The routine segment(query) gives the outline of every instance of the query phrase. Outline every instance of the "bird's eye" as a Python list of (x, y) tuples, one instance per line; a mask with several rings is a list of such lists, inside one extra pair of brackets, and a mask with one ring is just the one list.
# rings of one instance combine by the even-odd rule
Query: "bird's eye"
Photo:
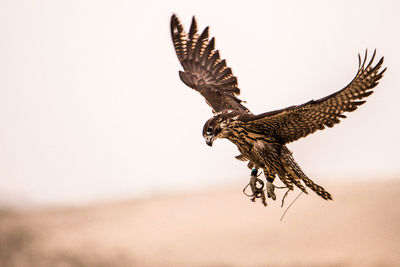
[(207, 130), (207, 134), (211, 134), (212, 132), (212, 127), (209, 127)]

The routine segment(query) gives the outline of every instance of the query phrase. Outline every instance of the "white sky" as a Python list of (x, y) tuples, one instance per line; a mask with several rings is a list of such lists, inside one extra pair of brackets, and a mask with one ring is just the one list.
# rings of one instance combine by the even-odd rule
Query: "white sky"
[(398, 1), (253, 1), (142, 1), (37, 1), (1, 0), (0, 8), (0, 195), (41, 203), (76, 203), (105, 199), (123, 198), (161, 191), (174, 191), (217, 186), (227, 183), (248, 183), (249, 171), (245, 164), (234, 159), (238, 152), (234, 145), (224, 140), (216, 141), (211, 149), (206, 145), (201, 134), (203, 124), (211, 115), (210, 109), (199, 95), (181, 82), (178, 76), (179, 65), (169, 35), (169, 20), (172, 13), (176, 13), (188, 29), (192, 15), (196, 15), (200, 28), (210, 25), (210, 34), (216, 37), (216, 45), (238, 78), (243, 98), (254, 113), (260, 113), (322, 97), (344, 87), (355, 75), (358, 62), (357, 53), (377, 48), (377, 56), (385, 56), (386, 74), (368, 102), (334, 128), (317, 133), (289, 146), (297, 160), (307, 174), (318, 183), (331, 179), (343, 181), (352, 177), (358, 179), (395, 177), (400, 174), (398, 100), (400, 96), (400, 60), (399, 17), (400, 5)]

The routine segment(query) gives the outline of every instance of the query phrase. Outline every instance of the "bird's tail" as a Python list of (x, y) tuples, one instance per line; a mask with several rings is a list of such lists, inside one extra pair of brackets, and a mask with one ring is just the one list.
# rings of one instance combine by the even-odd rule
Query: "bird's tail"
[(306, 189), (305, 188), (301, 183), (301, 179), (307, 187), (308, 187), (321, 197), (327, 200), (332, 200), (332, 195), (328, 192), (322, 187), (316, 184), (309, 178), (306, 175), (301, 169), (300, 167), (294, 159), (290, 151), (288, 150), (283, 157), (284, 165), (286, 169), (286, 175), (289, 180), (298, 187), (304, 192), (307, 193)]

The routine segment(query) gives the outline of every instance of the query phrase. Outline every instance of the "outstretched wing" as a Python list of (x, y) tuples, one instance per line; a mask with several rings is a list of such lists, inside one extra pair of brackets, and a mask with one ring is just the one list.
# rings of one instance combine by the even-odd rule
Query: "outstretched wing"
[(232, 73), (232, 69), (226, 66), (226, 61), (220, 59), (219, 51), (214, 48), (215, 42), (215, 38), (209, 39), (208, 27), (207, 26), (199, 36), (196, 21), (193, 16), (189, 34), (186, 33), (176, 15), (172, 15), (171, 20), (171, 33), (174, 46), (179, 60), (184, 70), (179, 72), (180, 79), (188, 86), (196, 90), (205, 97), (206, 101), (212, 108), (214, 113), (226, 110), (235, 110), (241, 112), (249, 112), (249, 110), (241, 104), (241, 100), (236, 97), (240, 94), (240, 89), (238, 88), (237, 79)]
[(367, 52), (365, 53), (365, 57), (362, 63), (359, 54), (359, 66), (358, 71), (354, 79), (343, 89), (319, 100), (313, 100), (298, 106), (292, 106), (287, 108), (258, 115), (248, 119), (247, 123), (249, 127), (256, 131), (268, 131), (274, 133), (278, 142), (283, 143), (291, 142), (315, 132), (317, 129), (321, 130), (326, 127), (331, 127), (340, 122), (340, 118), (346, 118), (343, 112), (352, 112), (359, 106), (367, 101), (361, 100), (373, 93), (372, 89), (377, 85), (386, 68), (379, 72), (383, 62), (383, 56), (375, 66), (372, 66), (376, 51), (374, 53), (368, 64), (366, 66)]

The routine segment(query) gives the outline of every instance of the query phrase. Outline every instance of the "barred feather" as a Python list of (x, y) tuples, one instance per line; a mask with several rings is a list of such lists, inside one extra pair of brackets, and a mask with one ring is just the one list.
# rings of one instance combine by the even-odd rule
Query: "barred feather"
[(303, 104), (256, 115), (252, 114), (241, 102), (237, 97), (240, 92), (237, 80), (225, 59), (221, 59), (219, 51), (215, 49), (215, 38), (209, 39), (209, 28), (207, 27), (199, 34), (196, 21), (193, 17), (188, 35), (185, 31), (175, 14), (171, 16), (171, 34), (174, 47), (178, 58), (184, 70), (179, 72), (179, 77), (185, 84), (199, 92), (211, 107), (215, 115), (207, 121), (203, 128), (203, 136), (210, 138), (226, 138), (236, 144), (241, 154), (236, 158), (243, 161), (249, 161), (248, 168), (263, 168), (265, 175), (277, 175), (284, 184), (291, 190), (296, 186), (306, 193), (306, 186), (328, 201), (333, 197), (322, 187), (316, 184), (306, 176), (294, 159), (285, 145), (327, 127), (332, 127), (346, 117), (344, 113), (353, 111), (366, 102), (365, 98), (373, 93), (372, 89), (378, 84), (386, 69), (381, 70), (383, 63), (383, 56), (374, 66), (375, 50), (369, 62), (366, 50), (363, 60), (358, 54), (359, 64), (356, 75), (350, 83), (342, 89), (332, 94), (318, 100), (312, 100)]
[(332, 197), (329, 192), (328, 192), (322, 187), (316, 184), (310, 179), (306, 176), (292, 156), (293, 155), (284, 155), (283, 158), (285, 162), (285, 166), (290, 174), (289, 175), (292, 179), (297, 187), (299, 187), (303, 192), (307, 193), (307, 192), (300, 182), (301, 179), (305, 184), (308, 187), (321, 197), (327, 200), (332, 200)]
[(249, 110), (241, 104), (241, 100), (236, 97), (241, 93), (238, 87), (237, 79), (233, 74), (231, 68), (227, 67), (226, 61), (220, 59), (219, 51), (215, 49), (215, 38), (209, 39), (209, 27), (206, 27), (200, 35), (198, 34), (197, 23), (193, 16), (189, 34), (187, 34), (175, 14), (171, 18), (171, 34), (176, 53), (184, 71), (180, 71), (179, 75), (182, 81), (188, 86), (196, 90), (206, 98), (206, 102), (212, 107), (214, 113), (229, 109), (249, 113)]
[(312, 100), (304, 104), (266, 113), (255, 116), (247, 116), (248, 128), (257, 128), (258, 131), (273, 132), (276, 140), (282, 144), (285, 144), (299, 139), (326, 127), (331, 127), (340, 122), (340, 118), (346, 118), (343, 112), (351, 112), (367, 101), (359, 101), (372, 94), (372, 90), (378, 83), (386, 69), (380, 70), (383, 63), (383, 56), (375, 66), (372, 66), (376, 53), (376, 49), (372, 57), (367, 65), (365, 65), (367, 60), (367, 52), (366, 50), (364, 59), (361, 64), (361, 59), (359, 54), (359, 67), (356, 75), (352, 81), (345, 87), (341, 90), (318, 100)]

